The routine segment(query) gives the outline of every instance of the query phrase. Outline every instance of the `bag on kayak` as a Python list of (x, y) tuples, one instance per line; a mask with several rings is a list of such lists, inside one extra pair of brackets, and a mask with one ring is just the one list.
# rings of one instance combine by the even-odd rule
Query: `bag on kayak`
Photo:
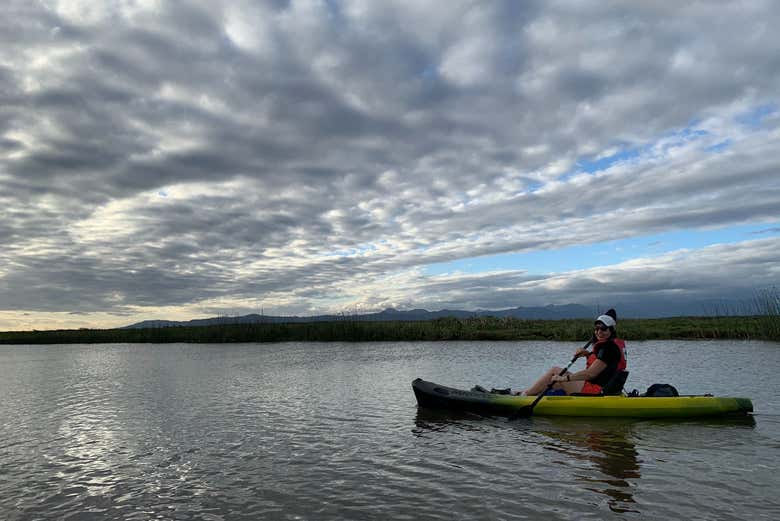
[(490, 392), (490, 393), (494, 394), (498, 394), (507, 395), (511, 394), (511, 388), (507, 388), (503, 389), (492, 388)]
[(674, 397), (679, 396), (677, 389), (673, 386), (669, 384), (661, 384), (658, 383), (651, 385), (643, 395), (647, 397)]
[(490, 391), (479, 385), (475, 385), (471, 390), (473, 392), (477, 392), (494, 394), (498, 394), (507, 395), (511, 394), (511, 388), (501, 389), (492, 388)]

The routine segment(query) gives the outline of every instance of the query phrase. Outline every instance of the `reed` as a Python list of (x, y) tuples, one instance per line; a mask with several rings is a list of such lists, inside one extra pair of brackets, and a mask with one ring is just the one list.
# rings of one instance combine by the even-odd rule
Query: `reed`
[[(205, 343), (311, 341), (342, 341), (361, 342), (384, 341), (454, 341), (458, 340), (495, 341), (547, 340), (581, 342), (592, 336), (592, 319), (544, 320), (525, 320), (514, 318), (474, 317), (465, 319), (444, 318), (428, 321), (361, 321), (348, 318), (336, 321), (318, 322), (231, 324), (194, 327), (178, 327), (139, 329), (94, 329), (12, 332), (0, 332), (0, 344), (132, 343), (170, 343), (174, 342)], [(756, 304), (762, 312), (749, 316), (681, 317), (657, 319), (621, 319), (619, 323), (620, 336), (628, 340), (699, 339), (753, 339), (780, 340), (780, 299), (776, 291), (757, 294)]]
[(775, 340), (780, 340), (780, 292), (776, 286), (770, 288), (756, 291), (754, 297), (754, 305), (756, 312), (759, 317), (759, 327), (764, 338)]

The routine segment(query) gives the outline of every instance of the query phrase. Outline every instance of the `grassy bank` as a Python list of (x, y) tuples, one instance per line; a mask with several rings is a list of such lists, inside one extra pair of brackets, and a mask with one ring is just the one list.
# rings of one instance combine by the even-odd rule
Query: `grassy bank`
[[(558, 320), (552, 321), (481, 317), (465, 319), (445, 318), (430, 321), (410, 322), (366, 322), (347, 319), (329, 322), (290, 323), (278, 324), (268, 323), (146, 329), (70, 330), (20, 332), (0, 332), (0, 344), (126, 343), (166, 343), (179, 342), (202, 343), (308, 341), (442, 341), (465, 340), (551, 340), (581, 342), (592, 334), (592, 320)], [(759, 315), (747, 317), (686, 317), (655, 319), (626, 319), (619, 322), (620, 336), (628, 340), (677, 339), (759, 339), (780, 341), (780, 317), (776, 315)]]

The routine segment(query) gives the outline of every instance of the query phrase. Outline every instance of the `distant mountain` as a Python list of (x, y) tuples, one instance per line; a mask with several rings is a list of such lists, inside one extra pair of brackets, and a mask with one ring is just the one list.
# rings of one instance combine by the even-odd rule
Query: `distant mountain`
[[(577, 319), (593, 318), (599, 313), (596, 307), (577, 304), (566, 304), (537, 307), (519, 307), (500, 310), (477, 310), (473, 311), (444, 309), (436, 311), (429, 311), (424, 309), (400, 310), (390, 308), (374, 313), (350, 315), (346, 314), (305, 316), (271, 316), (255, 314), (231, 317), (218, 317), (185, 321), (149, 320), (125, 326), (124, 329), (137, 328), (156, 328), (229, 324), (313, 322), (344, 320), (361, 321), (423, 321), (446, 317), (463, 318), (486, 316), (542, 320)], [(639, 303), (616, 303), (611, 305), (617, 309), (619, 318), (659, 318), (679, 316), (748, 315), (756, 312), (737, 301), (657, 301), (653, 302), (646, 300)]]
[(350, 315), (341, 314), (335, 315), (298, 316), (271, 316), (254, 314), (232, 317), (218, 317), (186, 321), (148, 320), (126, 326), (124, 328), (156, 328), (229, 324), (310, 322), (348, 320), (361, 321), (423, 321), (446, 317), (465, 318), (482, 316), (509, 317), (530, 319), (593, 318), (594, 310), (576, 304), (557, 306), (553, 305), (542, 307), (523, 307), (501, 310), (479, 310), (473, 311), (444, 309), (436, 311), (430, 311), (423, 309), (415, 309), (402, 311), (390, 308), (374, 313)]

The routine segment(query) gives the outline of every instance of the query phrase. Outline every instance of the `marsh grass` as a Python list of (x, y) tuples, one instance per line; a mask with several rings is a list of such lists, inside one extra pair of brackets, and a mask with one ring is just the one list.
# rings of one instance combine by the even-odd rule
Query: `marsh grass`
[[(341, 320), (321, 322), (230, 324), (194, 327), (176, 327), (141, 329), (67, 330), (0, 333), (0, 344), (120, 343), (169, 343), (178, 342), (203, 343), (314, 341), (349, 341), (360, 342), (383, 341), (437, 341), (474, 340), (497, 341), (545, 340), (583, 342), (592, 336), (592, 321), (587, 319), (551, 320), (525, 320), (513, 318), (478, 317), (464, 319), (444, 318), (428, 321), (361, 321), (347, 318)], [(776, 291), (761, 295), (755, 304), (761, 306), (762, 313), (749, 316), (682, 317), (656, 319), (622, 319), (619, 323), (620, 336), (628, 340), (679, 339), (751, 339), (780, 340), (780, 302)]]
[(757, 291), (754, 297), (754, 304), (760, 320), (760, 328), (764, 337), (773, 340), (780, 340), (780, 293), (776, 287), (768, 289)]

